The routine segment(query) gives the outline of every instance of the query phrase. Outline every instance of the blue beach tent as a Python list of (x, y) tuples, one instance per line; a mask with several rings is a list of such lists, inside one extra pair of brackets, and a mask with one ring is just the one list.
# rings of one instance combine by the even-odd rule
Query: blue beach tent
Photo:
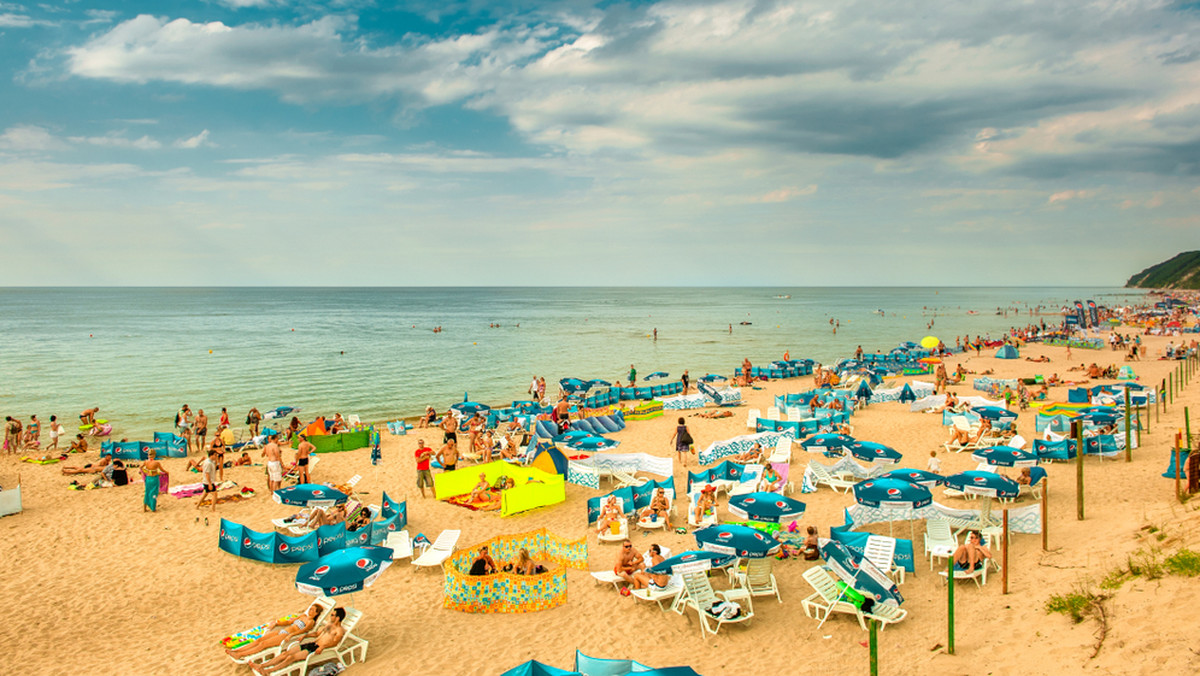
[(1020, 356), (1018, 350), (1010, 344), (1005, 344), (996, 352), (995, 357), (1001, 359), (1016, 359)]

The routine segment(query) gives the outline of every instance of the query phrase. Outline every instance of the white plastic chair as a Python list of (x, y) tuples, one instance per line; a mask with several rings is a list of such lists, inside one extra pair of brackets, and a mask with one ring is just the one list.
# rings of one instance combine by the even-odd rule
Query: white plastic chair
[(896, 543), (894, 538), (875, 535), (869, 535), (864, 548), (864, 557), (899, 584), (904, 583), (905, 569), (895, 565), (894, 559)]
[(803, 420), (803, 416), (799, 407), (788, 407), (786, 411), (787, 417), (788, 422), (798, 422)]
[(781, 421), (781, 413), (779, 408), (772, 406), (773, 407), (768, 407), (766, 416), (768, 420), (777, 421)]
[(934, 569), (934, 558), (943, 558), (952, 555), (958, 546), (957, 537), (953, 534), (950, 523), (943, 519), (937, 518), (928, 518), (926, 522), (926, 531), (924, 535), (924, 552), (930, 561), (930, 571)]
[(461, 535), (461, 530), (443, 530), (429, 548), (418, 557), (412, 560), (413, 565), (419, 567), (432, 567), (439, 566), (453, 554), (458, 540)]
[(747, 427), (753, 429), (757, 429), (757, 425), (758, 421), (761, 416), (761, 409), (749, 409), (748, 412), (747, 423)]

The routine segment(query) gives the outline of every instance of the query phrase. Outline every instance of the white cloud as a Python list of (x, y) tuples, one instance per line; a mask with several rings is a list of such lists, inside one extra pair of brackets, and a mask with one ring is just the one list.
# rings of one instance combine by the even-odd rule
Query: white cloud
[(1048, 204), (1054, 204), (1070, 200), (1081, 199), (1085, 199), (1094, 195), (1094, 191), (1082, 190), (1067, 190), (1057, 192), (1050, 195), (1047, 201)]
[(771, 203), (786, 202), (802, 196), (812, 195), (817, 192), (818, 186), (814, 184), (803, 187), (788, 187), (774, 190), (753, 199), (751, 201), (763, 203)]
[(120, 148), (144, 150), (155, 150), (162, 147), (162, 143), (145, 135), (138, 138), (129, 138), (117, 133), (102, 136), (82, 137), (69, 137), (70, 141), (74, 143), (111, 148)]
[(30, 125), (18, 125), (6, 129), (0, 137), (0, 149), (22, 152), (32, 151), (37, 152), (63, 150), (68, 145), (53, 135), (46, 128)]
[(173, 145), (177, 148), (193, 149), (205, 146), (214, 146), (209, 139), (210, 133), (208, 129), (204, 129), (198, 134), (194, 136), (177, 140)]

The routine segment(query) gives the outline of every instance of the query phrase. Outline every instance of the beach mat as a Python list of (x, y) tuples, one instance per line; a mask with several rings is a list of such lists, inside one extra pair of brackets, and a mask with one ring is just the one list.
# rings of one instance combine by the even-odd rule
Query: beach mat
[(473, 511), (499, 511), (501, 504), (499, 500), (484, 502), (476, 502), (472, 501), (470, 495), (466, 494), (449, 498), (445, 502), (469, 509)]

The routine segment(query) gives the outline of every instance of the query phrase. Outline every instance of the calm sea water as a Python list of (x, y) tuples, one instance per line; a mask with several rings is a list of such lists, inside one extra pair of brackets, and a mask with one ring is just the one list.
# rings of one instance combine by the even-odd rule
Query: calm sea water
[[(747, 356), (756, 364), (780, 358), (784, 352), (825, 362), (851, 354), (858, 344), (873, 352), (933, 333), (953, 344), (954, 335), (999, 334), (1007, 327), (1031, 321), (1026, 309), (1042, 305), (1052, 314), (1066, 301), (1091, 298), (1102, 304), (1134, 303), (1143, 293), (1117, 288), (148, 288), (0, 289), (0, 412), (21, 416), (58, 414), (69, 430), (81, 410), (96, 405), (115, 426), (115, 435), (134, 439), (170, 429), (179, 405), (203, 408), (214, 422), (224, 405), (238, 424), (252, 405), (264, 411), (283, 405), (301, 406), (305, 416), (341, 412), (376, 421), (417, 414), (428, 403), (442, 409), (469, 393), (472, 399), (496, 404), (523, 398), (532, 375), (544, 375), (551, 393), (561, 377), (624, 379), (632, 362), (642, 375), (662, 369), (675, 378), (687, 367), (694, 378), (711, 371), (728, 375)], [(1020, 308), (1006, 316), (996, 314), (997, 308)], [(828, 323), (841, 321), (835, 336)]]

